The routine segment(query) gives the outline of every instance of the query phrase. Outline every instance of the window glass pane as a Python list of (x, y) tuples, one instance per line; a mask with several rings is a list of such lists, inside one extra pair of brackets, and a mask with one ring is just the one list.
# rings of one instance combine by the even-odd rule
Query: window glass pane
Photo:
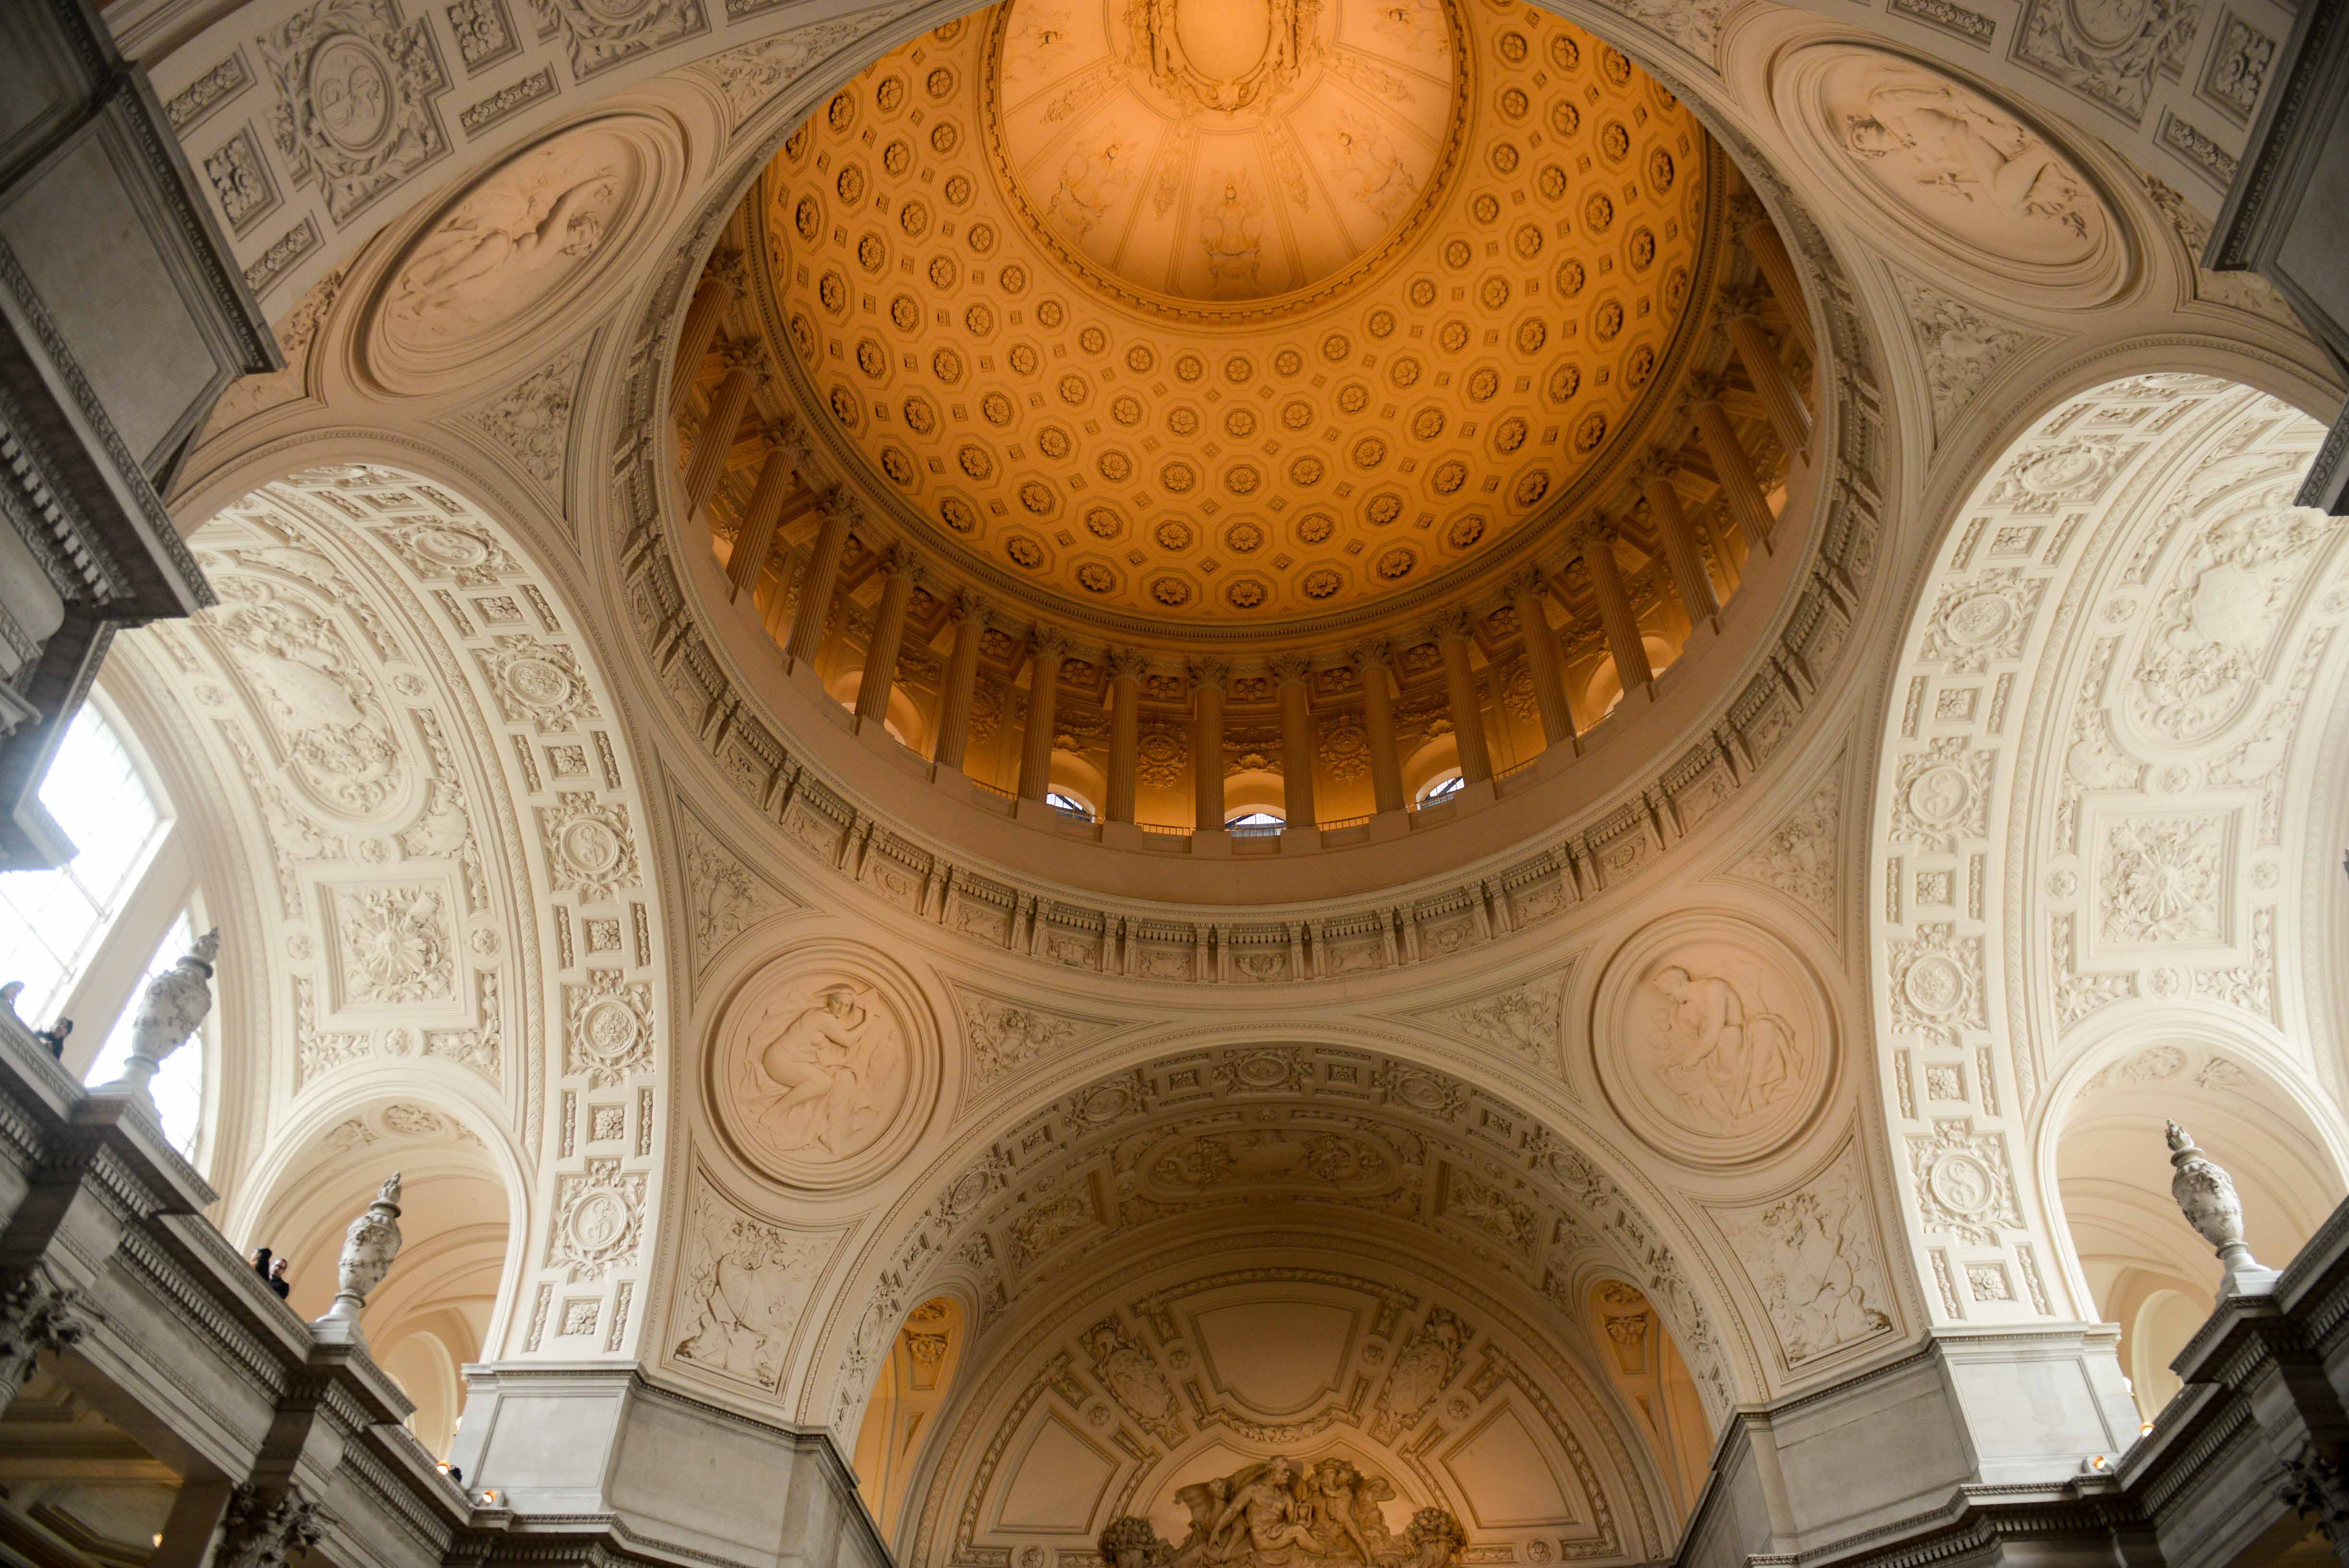
[(16, 1010), (28, 1023), (45, 1027), (92, 955), (164, 835), (165, 825), (123, 744), (93, 704), (85, 704), (69, 727), (41, 790), (41, 801), (78, 847), (75, 858), (57, 870), (0, 873), (0, 979), (25, 981)]
[[(150, 1085), (165, 1135), (182, 1153), (191, 1155), (201, 1116), (204, 1075), (204, 1055), (211, 1019), (208, 1014), (204, 1026), (166, 1061)], [(191, 918), (184, 910), (160, 943), (85, 1078), (87, 1085), (103, 1085), (120, 1076), (129, 1061), (132, 1044), (131, 1024), (147, 985), (192, 947), (195, 935)]]

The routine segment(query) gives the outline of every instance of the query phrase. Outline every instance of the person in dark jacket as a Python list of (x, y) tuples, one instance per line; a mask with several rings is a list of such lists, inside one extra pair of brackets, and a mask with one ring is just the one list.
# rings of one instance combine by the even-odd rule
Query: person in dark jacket
[(289, 1261), (280, 1256), (272, 1262), (267, 1278), (268, 1285), (279, 1299), (285, 1300), (290, 1293), (290, 1282), (286, 1277)]

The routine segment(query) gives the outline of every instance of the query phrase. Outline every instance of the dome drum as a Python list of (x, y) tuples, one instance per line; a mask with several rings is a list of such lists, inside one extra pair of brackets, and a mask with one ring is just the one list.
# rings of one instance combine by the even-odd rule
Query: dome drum
[[(1079, 16), (1021, 0), (909, 43), (854, 81), (790, 140), (744, 205), (693, 299), (671, 401), (688, 508), (705, 518), (735, 618), (781, 647), (792, 682), (895, 765), (938, 785), (915, 812), (944, 832), (1003, 843), (990, 815), (1164, 864), (1299, 855), (1403, 840), (1529, 794), (1559, 814), (1592, 805), (1629, 725), (1694, 721), (1707, 698), (1672, 687), (1732, 680), (1764, 607), (1791, 587), (1775, 535), (1811, 510), (1815, 349), (1776, 235), (1691, 115), (1610, 47), (1518, 6), (1355, 15), (1343, 5), (1251, 15), (1257, 54), (1167, 5)], [(1216, 178), (1278, 181), (1317, 136), (1333, 159), (1358, 130), (1381, 149), (1394, 188), (1375, 202), (1318, 169), (1267, 213), (1286, 271), (1213, 275), (1171, 255), (1178, 241), (1210, 257)], [(1471, 851), (1458, 840), (1332, 877), (1333, 888)], [(1524, 812), (1505, 811), (1473, 837), (1498, 850), (1524, 834)], [(1744, 607), (1749, 571), (1769, 590)]]

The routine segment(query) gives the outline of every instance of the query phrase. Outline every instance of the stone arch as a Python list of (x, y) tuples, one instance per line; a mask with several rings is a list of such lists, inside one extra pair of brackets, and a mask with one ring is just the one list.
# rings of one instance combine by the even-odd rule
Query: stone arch
[[(457, 1357), (618, 1348), (634, 1330), (646, 1212), (665, 1111), (666, 929), (633, 738), (569, 593), (519, 535), (439, 463), (319, 462), (322, 452), (409, 452), (398, 442), (325, 433), (225, 464), (182, 509), (229, 492), (191, 538), (224, 603), (188, 623), (153, 627), (129, 638), (192, 722), (181, 737), (229, 786), (211, 804), (238, 827), (259, 905), (254, 994), (238, 1000), (264, 1022), (251, 1130), (221, 1183), (232, 1228), (254, 1228), (336, 1127), (364, 1147), (390, 1137), (374, 1106), (435, 1096), (406, 1121), (437, 1120), (482, 1139), (474, 1208), (493, 1211), (502, 1237), (471, 1249), (490, 1254), (492, 1307)], [(313, 1274), (332, 1274), (331, 1225), (320, 1219)]]
[[(1884, 1093), (1919, 1273), (1934, 1283), (1937, 1322), (2094, 1322), (2097, 1306), (2055, 1218), (2065, 1086), (2166, 1015), (2202, 1014), (2209, 1031), (2264, 1042), (2257, 1059), (2314, 1074), (2307, 1045), (2288, 1039), (2280, 1002), (2300, 874), (2294, 784), (2312, 771), (2312, 748), (2294, 740), (2300, 713), (2341, 689), (2343, 664), (2331, 628), (2349, 604), (2333, 587), (2349, 556), (2338, 523), (2290, 505), (2322, 431), (2272, 396), (2196, 373), (2133, 373), (2037, 410), (1957, 510), (1930, 560), (1893, 674), (1877, 797), (1871, 942)], [(2316, 1137), (2336, 1184), (2339, 1131)], [(2302, 1095), (2312, 1130), (2339, 1119)]]
[[(1358, 1151), (1398, 1205), (1422, 1217), (1408, 1222), (1427, 1246), (1475, 1249), (1484, 1226), (1509, 1231), (1504, 1274), (1531, 1311), (1580, 1318), (1576, 1272), (1586, 1254), (1638, 1281), (1690, 1355), (1710, 1421), (1723, 1420), (1751, 1376), (1742, 1364), (1753, 1337), (1715, 1278), (1717, 1265), (1670, 1212), (1581, 1151), (1599, 1142), (1553, 1133), (1547, 1118), (1507, 1096), (1376, 1046), (1332, 1042), (1315, 1044), (1202, 1044), (1169, 1056), (1165, 1044), (1135, 1049), (1123, 1065), (1082, 1085), (1002, 1106), (956, 1142), (867, 1239), (859, 1262), (827, 1289), (832, 1300), (809, 1363), (802, 1407), (843, 1432), (853, 1429), (874, 1375), (913, 1303), (952, 1285), (969, 1304), (981, 1354), (1011, 1303), (1050, 1281), (1035, 1270), (1049, 1252), (1065, 1269), (1132, 1225), (1179, 1220), (1179, 1207), (1162, 1199), (1121, 1217), (1110, 1199), (1095, 1210), (1069, 1200), (1050, 1215), (1025, 1219), (1030, 1192), (1071, 1193), (1123, 1158), (1118, 1127), (1183, 1118), (1193, 1102), (1326, 1119), (1338, 1140), (1396, 1137), (1414, 1151), (1409, 1158), (1365, 1142)], [(670, 1342), (670, 1365), (691, 1369)], [(1460, 1186), (1433, 1189), (1457, 1168)]]

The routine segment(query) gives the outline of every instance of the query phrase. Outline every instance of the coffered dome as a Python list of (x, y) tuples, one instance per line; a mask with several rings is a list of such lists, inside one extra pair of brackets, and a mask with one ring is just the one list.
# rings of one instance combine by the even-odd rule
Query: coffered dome
[(1424, 600), (1458, 572), (1497, 564), (1527, 525), (1557, 516), (1579, 480), (1612, 453), (1673, 358), (1706, 234), (1710, 143), (1687, 110), (1621, 54), (1564, 22), (1508, 0), (1261, 0), (1212, 7), (1203, 0), (1017, 0), (909, 43), (851, 84), (785, 145), (763, 188), (765, 305), (823, 441), (968, 577), (1053, 615), (1128, 635), (1179, 636), (1203, 623), (1295, 632)]

